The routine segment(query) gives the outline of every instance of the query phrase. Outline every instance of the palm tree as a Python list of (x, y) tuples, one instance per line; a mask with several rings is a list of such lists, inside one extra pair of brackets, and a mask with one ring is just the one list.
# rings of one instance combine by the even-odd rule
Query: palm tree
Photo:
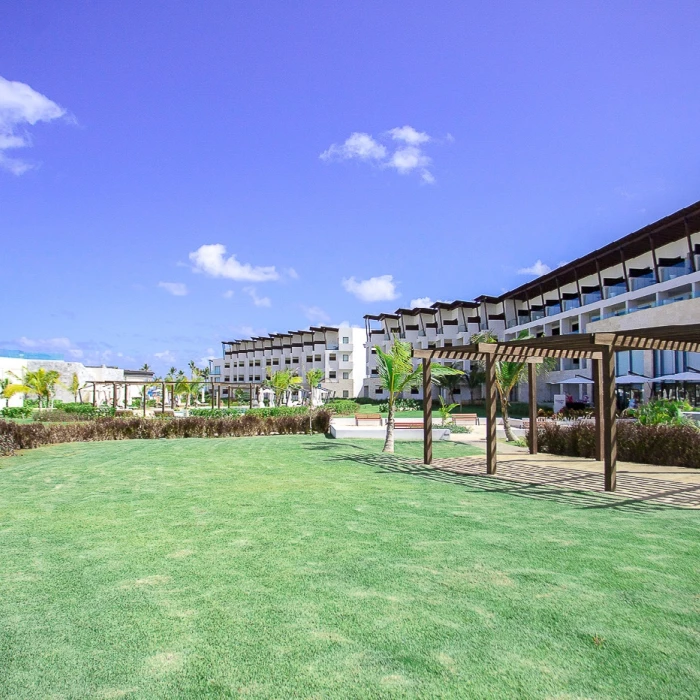
[(470, 389), (470, 400), (473, 400), (477, 389), (481, 389), (486, 379), (486, 374), (482, 362), (472, 360), (470, 363), (470, 367), (469, 372), (465, 375), (464, 380), (465, 385)]
[(266, 382), (274, 392), (277, 405), (281, 405), (283, 398), (290, 389), (295, 386), (300, 386), (303, 380), (290, 369), (285, 369), (274, 373), (270, 373)]
[(69, 384), (68, 388), (73, 394), (74, 398), (74, 402), (77, 403), (78, 401), (78, 397), (80, 393), (81, 389), (81, 384), (78, 377), (77, 373), (73, 373), (70, 384)]
[[(509, 418), (510, 395), (515, 386), (527, 380), (527, 362), (495, 361), (495, 382), (500, 401), (502, 418), (507, 441), (512, 442), (516, 440), (511, 428)], [(499, 340), (493, 331), (484, 331), (472, 336), (471, 343), (495, 343)], [(556, 362), (549, 358), (537, 366), (538, 372), (548, 372)], [(529, 338), (531, 334), (526, 330), (522, 330), (515, 340), (523, 340)]]
[(309, 405), (311, 406), (313, 402), (313, 392), (316, 387), (323, 381), (324, 375), (323, 370), (319, 369), (311, 369), (306, 372), (306, 382), (309, 389)]
[(60, 374), (57, 370), (46, 370), (40, 367), (38, 370), (25, 373), (18, 383), (9, 384), (2, 392), (6, 399), (18, 393), (31, 394), (35, 394), (39, 401), (39, 407), (41, 408), (42, 400), (46, 402), (46, 407), (50, 407), (55, 391), (57, 385), (59, 384)]
[[(447, 390), (451, 403), (455, 403), (454, 390), (458, 388), (464, 379), (464, 373), (458, 374), (448, 374), (442, 375), (436, 379), (435, 383), (442, 389)], [(457, 369), (456, 363), (448, 363), (444, 366)]]
[(11, 382), (9, 378), (5, 378), (0, 381), (0, 397), (5, 398), (6, 404), (6, 408), (9, 404), (9, 397), (5, 397), (5, 389), (9, 386)]
[(200, 389), (202, 394), (201, 401), (204, 404), (206, 393), (206, 382), (210, 375), (210, 367), (206, 367), (200, 370), (200, 376), (202, 380)]
[[(389, 353), (385, 353), (379, 346), (375, 346), (380, 381), (383, 388), (389, 393), (388, 404), (389, 409), (388, 413), (386, 437), (383, 451), (394, 453), (395, 403), (397, 396), (407, 388), (420, 385), (422, 381), (422, 363), (414, 368), (412, 360), (412, 344), (395, 339)], [(431, 363), (431, 373), (434, 381), (447, 374), (464, 374), (459, 370), (448, 366)]]
[(194, 360), (190, 360), (188, 364), (189, 370), (190, 368), (190, 375), (192, 379), (193, 379), (198, 376), (199, 376), (200, 372)]
[(147, 363), (143, 363), (145, 364), (140, 368), (142, 372), (143, 371), (151, 371), (151, 367)]

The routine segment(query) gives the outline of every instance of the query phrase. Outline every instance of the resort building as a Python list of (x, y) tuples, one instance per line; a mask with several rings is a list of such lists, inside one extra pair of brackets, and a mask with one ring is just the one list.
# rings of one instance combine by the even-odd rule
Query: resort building
[[(394, 314), (366, 315), (368, 377), (363, 390), (365, 396), (381, 398), (383, 394), (379, 385), (373, 346), (388, 347), (394, 336), (407, 340), (417, 348), (443, 347), (468, 343), (474, 333), (487, 330), (508, 341), (525, 331), (534, 337), (644, 327), (679, 322), (700, 322), (700, 206), (698, 202), (499, 296), (481, 296), (472, 301), (439, 302), (426, 309), (397, 309)], [(673, 389), (673, 382), (653, 380), (682, 373), (700, 371), (700, 354), (679, 352), (631, 350), (616, 354), (620, 394), (636, 391), (647, 398), (652, 392)], [(552, 401), (554, 394), (567, 394), (576, 399), (584, 399), (588, 386), (584, 380), (592, 378), (587, 360), (562, 359), (540, 387), (540, 400)], [(526, 397), (526, 387), (519, 387), (513, 398)], [(414, 398), (421, 398), (421, 389), (413, 389)], [(694, 390), (687, 397), (696, 401)]]
[[(261, 383), (266, 379), (269, 373), (289, 369), (304, 380), (309, 369), (321, 369), (324, 377), (321, 385), (332, 398), (353, 398), (361, 395), (366, 372), (365, 353), (365, 333), (363, 329), (346, 325), (337, 327), (323, 326), (247, 339), (222, 342), (223, 358), (210, 361), (210, 377), (214, 382)], [(221, 387), (223, 396), (228, 397), (228, 387)]]

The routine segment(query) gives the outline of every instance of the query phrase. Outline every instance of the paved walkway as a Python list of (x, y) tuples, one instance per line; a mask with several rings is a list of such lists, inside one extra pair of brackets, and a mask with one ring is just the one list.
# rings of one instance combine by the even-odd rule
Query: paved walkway
[[(502, 450), (498, 457), (497, 475), (486, 476), (486, 464), (484, 456), (435, 459), (432, 466), (436, 470), (462, 476), (480, 477), (497, 482), (513, 482), (518, 485), (514, 490), (535, 487), (550, 487), (560, 492), (586, 491), (604, 493), (603, 463), (594, 460), (563, 457), (545, 454), (531, 455), (525, 452), (505, 454)], [(648, 501), (655, 504), (676, 507), (700, 509), (700, 470), (677, 467), (657, 466), (623, 462), (617, 462), (617, 488), (613, 495), (617, 503), (621, 500), (630, 503)]]

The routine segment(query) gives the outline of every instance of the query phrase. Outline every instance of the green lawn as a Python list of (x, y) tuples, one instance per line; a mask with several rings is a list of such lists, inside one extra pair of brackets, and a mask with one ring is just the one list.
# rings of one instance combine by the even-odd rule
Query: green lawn
[[(564, 489), (527, 488), (483, 477), (460, 478), (407, 466), (400, 460), (380, 456), (380, 443), (297, 436), (242, 439), (131, 441), (51, 446), (0, 461), (0, 697), (5, 698), (268, 698), (696, 698), (700, 696), (699, 512), (628, 503), (616, 496), (572, 494)], [(468, 446), (437, 444), (437, 456), (467, 454)], [(421, 443), (399, 443), (398, 455), (419, 456)]]

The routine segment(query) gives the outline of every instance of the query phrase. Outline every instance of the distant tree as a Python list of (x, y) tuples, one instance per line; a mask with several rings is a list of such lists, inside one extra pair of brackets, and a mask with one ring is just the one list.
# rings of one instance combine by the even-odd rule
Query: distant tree
[(483, 363), (472, 360), (470, 364), (470, 368), (464, 377), (464, 384), (470, 389), (470, 399), (474, 399), (475, 392), (480, 391), (486, 379), (486, 376)]
[(286, 369), (269, 374), (265, 383), (272, 389), (275, 395), (275, 400), (278, 406), (282, 403), (284, 397), (291, 388), (300, 386), (303, 380), (290, 369)]
[(0, 397), (6, 398), (5, 399), (7, 407), (9, 404), (9, 397), (5, 397), (5, 389), (10, 385), (11, 381), (9, 378), (5, 378), (0, 381)]
[(74, 400), (77, 404), (80, 393), (82, 387), (79, 379), (77, 373), (73, 373), (70, 384), (68, 385), (68, 389), (73, 394)]
[(39, 403), (39, 407), (42, 407), (42, 401), (48, 407), (52, 406), (53, 398), (55, 394), (56, 386), (60, 384), (60, 375), (58, 371), (39, 368), (37, 371), (26, 371), (21, 379), (12, 373), (10, 374), (19, 380), (18, 383), (11, 383), (3, 390), (3, 395), (7, 398), (19, 393), (26, 394), (33, 394), (37, 396)]
[(143, 371), (151, 371), (151, 369), (150, 365), (147, 364), (149, 363), (144, 363), (144, 365), (140, 368), (142, 372)]
[[(435, 382), (440, 388), (444, 389), (448, 392), (451, 402), (455, 403), (454, 391), (464, 382), (464, 373), (460, 372), (459, 374), (448, 374), (442, 375), (436, 378)], [(446, 363), (445, 366), (457, 369), (456, 364), (454, 363)]]
[(312, 405), (313, 397), (313, 392), (316, 387), (323, 381), (324, 375), (323, 370), (319, 369), (311, 369), (306, 372), (306, 382), (309, 389), (309, 405)]

